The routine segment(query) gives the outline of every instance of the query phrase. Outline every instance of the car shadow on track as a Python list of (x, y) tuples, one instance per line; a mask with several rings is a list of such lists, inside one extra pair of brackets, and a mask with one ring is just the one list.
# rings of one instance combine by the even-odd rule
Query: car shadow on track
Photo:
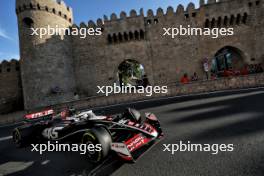
[(125, 164), (124, 162), (119, 159), (115, 156), (110, 156), (101, 163), (96, 165), (97, 166), (93, 168), (95, 169), (90, 170), (86, 170), (83, 172), (83, 176), (105, 176), (110, 175), (120, 168), (121, 166)]
[(29, 147), (19, 149), (14, 146), (10, 140), (2, 145), (2, 149), (0, 152), (0, 176), (48, 176), (46, 175), (54, 176), (52, 175), (61, 176), (87, 176), (110, 175), (120, 168), (124, 163), (120, 161), (120, 159), (115, 156), (110, 156), (101, 163), (97, 164), (89, 162), (85, 156), (75, 152), (47, 152), (42, 155), (36, 152), (31, 152)]

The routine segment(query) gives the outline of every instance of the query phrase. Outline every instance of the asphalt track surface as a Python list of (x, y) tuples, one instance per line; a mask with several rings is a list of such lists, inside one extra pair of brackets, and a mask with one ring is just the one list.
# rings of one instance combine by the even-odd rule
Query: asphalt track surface
[[(150, 176), (154, 175), (175, 176), (264, 176), (264, 117), (264, 88), (260, 89), (192, 96), (188, 97), (179, 97), (154, 101), (144, 102), (114, 107), (104, 108), (104, 113), (114, 113), (122, 111), (124, 107), (131, 106), (139, 109), (143, 112), (152, 112), (156, 114), (160, 120), (165, 134), (165, 138), (148, 152), (134, 164), (126, 164), (113, 157), (98, 165), (88, 162), (84, 157), (77, 153), (69, 153), (51, 152), (41, 155), (35, 152), (31, 152), (30, 148), (18, 149), (14, 146), (9, 136), (14, 126), (10, 126), (0, 127), (0, 175), (19, 176), (64, 176), (97, 175), (132, 176)], [(180, 140), (184, 142), (190, 141), (197, 144), (234, 144), (234, 152), (221, 152), (216, 155), (206, 152), (176, 152), (173, 156), (171, 153), (163, 151), (163, 144), (178, 144)]]

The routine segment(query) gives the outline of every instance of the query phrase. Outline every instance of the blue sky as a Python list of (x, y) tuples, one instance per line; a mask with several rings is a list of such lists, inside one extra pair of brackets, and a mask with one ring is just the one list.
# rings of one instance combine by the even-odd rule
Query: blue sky
[[(80, 22), (88, 22), (90, 19), (95, 21), (99, 18), (103, 18), (103, 15), (107, 15), (109, 17), (113, 12), (119, 15), (121, 11), (125, 11), (128, 15), (131, 9), (135, 9), (139, 12), (139, 8), (143, 8), (146, 14), (147, 9), (153, 9), (155, 12), (158, 7), (165, 9), (169, 6), (176, 8), (178, 4), (182, 4), (186, 7), (191, 0), (69, 0), (65, 0), (66, 4), (72, 7), (74, 12), (74, 21), (76, 24), (80, 24)], [(13, 58), (18, 59), (19, 57), (19, 47), (17, 27), (17, 21), (15, 11), (15, 0), (0, 0), (0, 61), (5, 60), (9, 60)], [(198, 0), (192, 0), (196, 4), (196, 8), (198, 5)]]

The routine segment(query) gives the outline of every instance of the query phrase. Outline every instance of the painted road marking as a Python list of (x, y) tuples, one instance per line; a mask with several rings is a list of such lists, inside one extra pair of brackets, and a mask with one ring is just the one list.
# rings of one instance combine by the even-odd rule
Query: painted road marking
[(8, 137), (4, 137), (0, 138), (0, 142), (3, 141), (9, 140), (12, 139), (12, 136), (6, 136)]
[(13, 174), (16, 175), (16, 173), (20, 173), (19, 172), (24, 170), (28, 168), (33, 165), (34, 162), (32, 161), (27, 162), (19, 161), (10, 161), (6, 162), (2, 164), (0, 164), (0, 176), (5, 175)]

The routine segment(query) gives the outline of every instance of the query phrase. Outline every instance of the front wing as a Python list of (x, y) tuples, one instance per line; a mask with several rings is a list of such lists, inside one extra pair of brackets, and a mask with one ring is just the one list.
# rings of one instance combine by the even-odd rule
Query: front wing
[(122, 143), (112, 143), (111, 146), (111, 150), (116, 152), (118, 155), (120, 157), (126, 161), (135, 162), (146, 152), (149, 150), (162, 139), (163, 135), (161, 134), (154, 138), (147, 137), (147, 136), (141, 133), (139, 133), (133, 136), (133, 137)]

